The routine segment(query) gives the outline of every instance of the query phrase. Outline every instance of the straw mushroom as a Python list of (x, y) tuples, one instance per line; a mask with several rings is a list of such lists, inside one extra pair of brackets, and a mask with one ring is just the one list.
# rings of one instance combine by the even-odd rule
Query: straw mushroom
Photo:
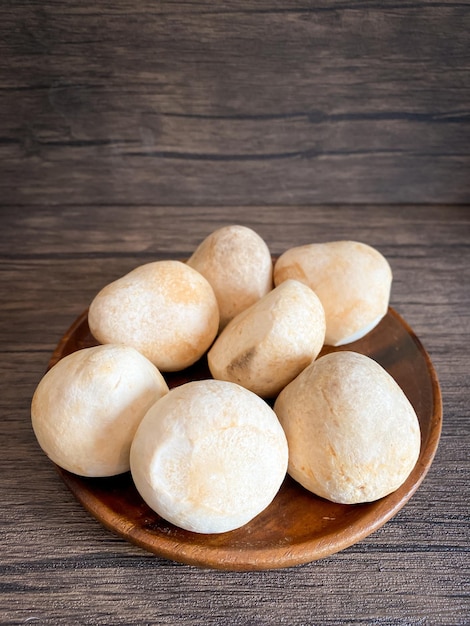
[(334, 346), (344, 345), (360, 339), (373, 329), (387, 313), (392, 280), (392, 273), (388, 262), (378, 250), (363, 243), (352, 241), (336, 241), (327, 243), (310, 244), (289, 249), (278, 258), (274, 268), (274, 281), (276, 285), (290, 278), (304, 282), (318, 295), (324, 307), (326, 318), (326, 332), (325, 343)]
[(325, 317), (321, 301), (310, 288), (297, 280), (287, 280), (233, 319), (226, 327), (215, 341), (208, 353), (208, 364), (214, 378), (237, 383), (263, 397), (273, 397), (288, 383), (316, 358), (323, 345), (325, 334)]
[(260, 398), (246, 389), (232, 383), (210, 379), (190, 382), (174, 388), (150, 409), (138, 428), (131, 449), (131, 471), (134, 482), (142, 497), (151, 508), (168, 521), (186, 530), (203, 533), (219, 533), (235, 529), (247, 523), (265, 509), (277, 494), (286, 473), (288, 452), (285, 435), (272, 409)]
[(167, 384), (156, 367), (135, 349), (127, 346), (110, 344), (82, 349), (63, 358), (50, 369), (40, 381), (33, 396), (31, 408), (32, 426), (39, 444), (50, 459), (62, 468), (81, 476), (94, 477), (112, 476), (129, 470), (130, 447), (137, 427), (151, 405), (168, 392)]
[(417, 462), (420, 450), (420, 429), (417, 416), (409, 400), (390, 374), (371, 358), (351, 351), (339, 351), (322, 356), (309, 366), (278, 395), (274, 409), (285, 431), (289, 447), (289, 474), (305, 488), (322, 497), (337, 503), (352, 504), (377, 500), (398, 489), (406, 480)]
[(88, 320), (91, 332), (100, 343), (120, 343), (134, 347), (147, 357), (162, 371), (178, 371), (190, 366), (200, 358), (211, 344), (217, 334), (219, 319), (218, 306), (212, 287), (200, 273), (180, 261), (168, 260), (144, 264), (106, 286), (94, 297), (89, 309)]
[(224, 328), (229, 321), (267, 293), (272, 289), (272, 271), (273, 267), (271, 255), (265, 242), (256, 232), (249, 228), (241, 225), (230, 225), (215, 230), (202, 241), (186, 263), (201, 273), (209, 282), (213, 288), (217, 299), (220, 315), (220, 329)]

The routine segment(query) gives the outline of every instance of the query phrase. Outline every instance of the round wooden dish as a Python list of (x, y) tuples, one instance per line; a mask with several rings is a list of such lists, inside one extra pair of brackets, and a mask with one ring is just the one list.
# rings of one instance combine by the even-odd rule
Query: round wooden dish
[[(419, 486), (431, 465), (439, 441), (442, 418), (442, 405), (438, 380), (430, 359), (419, 340), (404, 320), (391, 307), (382, 322), (364, 338), (340, 349), (354, 350), (374, 358), (395, 378), (413, 404), (420, 421), (422, 444), (419, 460), (405, 484), (394, 493), (376, 502), (358, 505), (335, 504), (315, 496), (287, 477), (275, 499), (267, 509), (242, 528), (226, 533), (212, 535), (192, 533), (176, 527), (162, 519), (145, 504), (136, 490), (129, 473), (106, 479), (86, 479), (57, 468), (59, 474), (82, 505), (106, 527), (131, 542), (159, 556), (183, 563), (226, 570), (256, 570), (282, 568), (305, 563), (333, 554), (359, 541), (380, 527), (402, 508)], [(64, 335), (53, 354), (49, 367), (68, 354), (97, 343), (89, 332), (86, 310)], [(206, 361), (202, 360), (189, 369), (166, 377), (170, 387), (192, 380), (210, 377)], [(324, 352), (338, 349), (324, 348)]]

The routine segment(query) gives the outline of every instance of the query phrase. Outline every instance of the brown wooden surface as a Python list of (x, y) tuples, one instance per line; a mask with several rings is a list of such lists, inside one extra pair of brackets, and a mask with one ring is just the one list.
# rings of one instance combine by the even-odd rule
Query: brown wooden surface
[[(169, 523), (149, 508), (139, 495), (129, 473), (105, 479), (82, 478), (58, 467), (58, 472), (80, 503), (107, 528), (129, 541), (159, 556), (186, 564), (223, 570), (244, 571), (285, 568), (307, 563), (332, 555), (360, 541), (382, 526), (405, 505), (427, 475), (438, 447), (442, 426), (442, 399), (436, 371), (429, 356), (409, 325), (390, 307), (387, 315), (376, 327), (360, 340), (338, 348), (324, 345), (320, 357), (333, 351), (350, 350), (369, 356), (379, 362), (393, 377), (404, 391), (414, 408), (419, 419), (421, 434), (421, 448), (419, 458), (410, 476), (400, 488), (380, 500), (353, 506), (336, 503), (314, 496), (289, 477), (285, 479), (273, 502), (250, 522), (231, 532), (211, 535), (188, 532)], [(88, 326), (88, 310), (85, 310), (64, 334), (50, 360), (49, 367), (53, 366), (62, 358), (78, 350), (98, 345)], [(205, 356), (185, 370), (163, 374), (170, 389), (188, 382), (212, 377)], [(266, 400), (272, 405), (275, 398)]]
[[(469, 624), (469, 426), (468, 349), (470, 330), (470, 58), (469, 54), (470, 10), (467, 2), (301, 0), (240, 2), (118, 0), (98, 2), (4, 0), (0, 5), (0, 490), (0, 623), (63, 625), (286, 625), (291, 626), (351, 624), (363, 626), (458, 625)], [(444, 419), (440, 445), (431, 470), (415, 495), (395, 517), (369, 537), (337, 554), (300, 567), (260, 572), (224, 572), (200, 569), (160, 559), (112, 534), (90, 516), (74, 498), (37, 445), (30, 424), (30, 399), (61, 336), (103, 285), (147, 260), (186, 257), (210, 230), (234, 222), (255, 228), (276, 255), (295, 244), (347, 238), (368, 242), (388, 257), (394, 273), (391, 304), (415, 330), (434, 362), (443, 391)]]
[[(469, 568), (468, 349), (470, 318), (470, 210), (465, 207), (356, 207), (186, 208), (143, 207), (123, 208), (72, 207), (60, 208), (30, 207), (21, 209), (4, 206), (1, 210), (0, 249), (2, 419), (0, 423), (2, 500), (1, 517), (1, 565), (3, 592), (0, 597), (1, 623), (21, 624), (33, 619), (43, 624), (344, 624), (467, 624)], [(297, 243), (349, 237), (377, 246), (389, 259), (394, 272), (392, 304), (409, 323), (428, 349), (440, 379), (444, 406), (444, 421), (440, 445), (430, 472), (412, 499), (391, 521), (364, 540), (331, 557), (291, 569), (246, 573), (203, 570), (157, 558), (109, 533), (77, 503), (37, 445), (30, 424), (29, 408), (32, 394), (60, 337), (104, 284), (142, 262), (158, 258), (187, 255), (205, 234), (222, 224), (243, 223), (257, 230), (276, 254)]]
[(104, 0), (97, 2), (3, 0), (0, 4), (0, 159), (7, 157), (0, 183), (0, 197), (11, 203), (53, 203), (217, 205), (326, 204), (347, 202), (390, 203), (470, 203), (470, 10), (468, 2), (415, 0), (411, 2), (381, 1), (308, 0), (201, 1)]

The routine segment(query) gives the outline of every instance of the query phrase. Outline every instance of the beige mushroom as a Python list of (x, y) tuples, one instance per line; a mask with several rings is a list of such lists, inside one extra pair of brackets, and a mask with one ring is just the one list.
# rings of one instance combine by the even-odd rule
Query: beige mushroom
[(287, 280), (237, 316), (229, 323), (216, 340), (208, 353), (208, 364), (214, 378), (237, 383), (263, 397), (273, 397), (288, 383), (316, 358), (323, 345), (325, 334), (325, 316), (320, 300), (310, 288), (298, 281)]
[(180, 261), (169, 260), (154, 262), (139, 266), (124, 276), (104, 287), (94, 298), (89, 309), (88, 320), (92, 334), (101, 343), (120, 343), (134, 347), (150, 360), (162, 371), (175, 371), (184, 369), (198, 360), (209, 347), (217, 334), (219, 319), (218, 306), (212, 287), (200, 273)]
[(32, 425), (39, 444), (52, 461), (63, 468), (76, 474), (89, 477), (111, 476), (129, 471), (129, 457), (131, 443), (138, 425), (151, 405), (168, 392), (167, 384), (156, 367), (135, 349), (126, 346), (109, 344), (80, 350), (63, 358), (47, 372), (38, 385), (32, 399), (31, 411)]
[(213, 288), (217, 299), (220, 313), (220, 329), (224, 328), (229, 321), (242, 311), (258, 300), (272, 289), (272, 258), (266, 243), (256, 232), (249, 228), (241, 225), (230, 225), (216, 230), (203, 240), (186, 263), (201, 273), (209, 282)]
[(147, 504), (166, 520), (184, 529), (202, 533), (217, 533), (232, 530), (247, 523), (266, 508), (278, 492), (286, 473), (288, 452), (285, 435), (272, 409), (260, 397), (237, 385), (222, 381), (204, 380), (187, 383), (173, 389), (150, 409), (138, 428), (131, 449), (131, 472), (136, 487)]
[(325, 343), (334, 346), (350, 343), (361, 338), (373, 329), (387, 313), (392, 280), (392, 273), (388, 262), (378, 250), (363, 243), (351, 241), (336, 241), (327, 243), (310, 244), (289, 249), (278, 258), (274, 268), (274, 280), (276, 285), (290, 278), (303, 282), (313, 289), (322, 302), (326, 317), (326, 332)]
[(406, 480), (416, 464), (420, 450), (420, 427), (415, 411), (402, 390), (391, 376), (379, 364), (369, 357), (349, 351), (341, 351), (322, 356), (309, 366), (278, 395), (274, 409), (285, 431), (289, 447), (289, 474), (307, 489), (324, 498), (338, 503), (351, 504), (376, 500), (398, 489)]

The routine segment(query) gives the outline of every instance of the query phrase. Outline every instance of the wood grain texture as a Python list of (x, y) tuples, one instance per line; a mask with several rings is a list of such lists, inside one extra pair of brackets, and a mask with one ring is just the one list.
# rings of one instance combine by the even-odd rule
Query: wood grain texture
[[(369, 207), (252, 207), (76, 206), (12, 206), (0, 205), (0, 442), (0, 478), (2, 501), (0, 512), (0, 569), (1, 575), (0, 620), (1, 624), (94, 625), (256, 625), (285, 624), (290, 626), (348, 624), (369, 626), (466, 625), (469, 613), (469, 434), (468, 343), (470, 327), (470, 207), (435, 206)], [(227, 223), (243, 223), (259, 231), (275, 255), (297, 243), (352, 238), (374, 245), (389, 258), (394, 274), (391, 304), (402, 314), (425, 344), (440, 378), (444, 407), (443, 430), (437, 456), (422, 486), (399, 514), (369, 537), (338, 554), (304, 566), (281, 570), (245, 573), (204, 570), (159, 559), (109, 533), (76, 502), (36, 443), (30, 425), (30, 399), (59, 338), (102, 286), (138, 264), (152, 259), (186, 256), (210, 230)]]
[(470, 199), (470, 58), (470, 12), (467, 2), (440, 1), (326, 2), (262, 0), (251, 4), (237, 0), (222, 3), (109, 0), (100, 3), (4, 0), (0, 7), (0, 118), (1, 198), (11, 204), (80, 204), (183, 205), (188, 206), (368, 203), (469, 203)]

